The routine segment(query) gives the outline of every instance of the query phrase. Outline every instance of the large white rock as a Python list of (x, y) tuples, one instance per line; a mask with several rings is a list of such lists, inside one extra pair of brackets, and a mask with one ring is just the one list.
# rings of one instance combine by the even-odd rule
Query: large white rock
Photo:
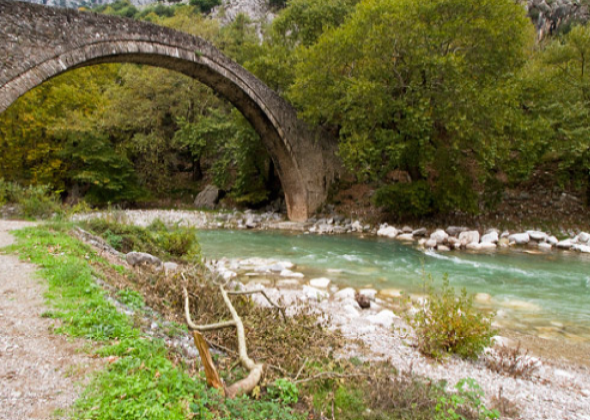
[(493, 231), (489, 233), (482, 236), (481, 241), (482, 245), (484, 243), (497, 243), (499, 239), (499, 236), (497, 231)]
[(320, 224), (316, 229), (319, 234), (329, 234), (334, 232), (334, 227), (333, 225), (324, 223), (325, 224)]
[(559, 241), (556, 246), (559, 248), (564, 249), (568, 249), (572, 248), (573, 244), (571, 239), (566, 239), (562, 241)]
[(178, 271), (179, 267), (180, 266), (176, 263), (172, 262), (165, 262), (164, 265), (164, 269), (165, 273), (172, 273)]
[(424, 242), (424, 247), (430, 249), (434, 248), (437, 246), (437, 242), (436, 239), (432, 239), (432, 238)]
[(327, 288), (331, 281), (330, 279), (326, 278), (317, 278), (310, 280), (310, 286), (323, 289)]
[(495, 243), (489, 242), (484, 242), (486, 243), (482, 243), (478, 244), (480, 250), (492, 250), (497, 248), (497, 246)]
[(590, 241), (590, 234), (589, 234), (585, 232), (581, 232), (581, 233), (577, 235), (576, 240), (577, 243), (584, 244), (588, 244)]
[(438, 245), (437, 248), (438, 251), (441, 252), (449, 252), (451, 249), (448, 247), (444, 245)]
[(546, 240), (548, 236), (545, 232), (539, 231), (527, 231), (528, 234), (530, 238), (531, 239), (535, 241), (541, 242)]
[(129, 252), (125, 257), (126, 261), (132, 266), (145, 265), (152, 265), (159, 266), (163, 263), (160, 259), (150, 254), (141, 252)]
[(526, 233), (518, 233), (512, 234), (508, 237), (510, 242), (513, 242), (519, 245), (522, 245), (527, 244), (530, 242), (530, 238), (529, 234), (525, 232)]
[(309, 286), (304, 285), (302, 290), (303, 294), (307, 299), (311, 300), (320, 301), (328, 298), (329, 297), (329, 293), (325, 291)]
[(544, 242), (538, 244), (539, 249), (543, 251), (550, 251), (552, 249), (552, 245), (550, 243)]
[(403, 233), (405, 234), (398, 235), (396, 238), (397, 240), (404, 241), (413, 241), (414, 239), (413, 235), (410, 233)]
[(459, 239), (461, 242), (462, 246), (465, 246), (469, 244), (475, 244), (479, 243), (480, 237), (480, 235), (478, 231), (464, 231), (459, 234)]
[(585, 253), (590, 253), (590, 246), (586, 245), (575, 245), (571, 248), (573, 249), (580, 252)]
[(303, 278), (305, 274), (294, 272), (288, 269), (285, 269), (280, 272), (280, 276), (282, 277), (299, 278)]
[(387, 328), (391, 327), (395, 319), (400, 318), (390, 310), (385, 309), (374, 315), (370, 315), (366, 318), (371, 324), (380, 325)]
[(334, 294), (334, 297), (339, 300), (350, 299), (354, 299), (356, 293), (355, 289), (349, 287), (343, 289), (339, 291)]
[(363, 227), (360, 222), (360, 221), (356, 220), (358, 221), (354, 221), (351, 226), (352, 231), (358, 232), (362, 232), (363, 231)]
[(377, 235), (379, 236), (383, 236), (391, 238), (395, 238), (398, 234), (399, 232), (395, 227), (391, 226), (383, 226), (378, 230)]
[(558, 239), (554, 236), (549, 236), (546, 240), (547, 242), (553, 246), (557, 245), (558, 241), (559, 243)]
[(363, 295), (369, 298), (370, 300), (374, 301), (376, 297), (377, 291), (374, 289), (366, 288), (368, 289), (361, 289), (359, 292), (359, 294)]
[(443, 243), (447, 240), (449, 236), (444, 230), (440, 229), (438, 229), (430, 235), (430, 239), (435, 240), (437, 244)]
[(360, 316), (358, 309), (357, 311), (358, 305), (356, 305), (356, 307), (351, 304), (345, 304), (342, 309), (345, 315), (346, 316), (350, 318), (356, 318)]

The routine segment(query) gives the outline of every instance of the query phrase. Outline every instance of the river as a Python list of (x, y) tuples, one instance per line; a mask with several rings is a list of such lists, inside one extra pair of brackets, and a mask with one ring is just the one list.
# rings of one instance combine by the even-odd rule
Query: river
[(304, 273), (307, 280), (317, 277), (329, 277), (337, 286), (370, 287), (390, 293), (398, 290), (413, 294), (423, 293), (425, 272), (431, 274), (436, 284), (440, 284), (443, 274), (448, 274), (451, 285), (459, 288), (464, 287), (471, 293), (479, 293), (476, 303), (483, 309), (496, 311), (496, 325), (545, 338), (564, 338), (568, 340), (590, 342), (590, 256), (573, 253), (558, 252), (532, 255), (528, 249), (506, 250), (484, 254), (480, 253), (452, 252), (448, 253), (426, 252), (390, 239), (347, 235), (323, 236), (266, 231), (201, 230), (199, 235), (203, 256), (209, 258), (239, 258), (258, 257), (288, 260), (298, 265), (294, 270)]

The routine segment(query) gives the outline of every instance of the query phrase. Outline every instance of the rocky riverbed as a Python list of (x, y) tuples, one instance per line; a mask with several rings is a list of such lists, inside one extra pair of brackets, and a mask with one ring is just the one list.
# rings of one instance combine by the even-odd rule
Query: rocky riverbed
[(434, 249), (440, 252), (464, 250), (474, 252), (490, 252), (499, 248), (524, 247), (531, 253), (541, 253), (559, 250), (590, 253), (590, 233), (579, 231), (558, 232), (560, 239), (552, 233), (534, 229), (519, 231), (511, 231), (492, 228), (481, 231), (462, 226), (449, 226), (445, 228), (429, 229), (422, 227), (374, 225), (335, 214), (327, 217), (312, 218), (305, 222), (294, 222), (286, 220), (283, 214), (272, 212), (258, 213), (248, 210), (244, 212), (236, 211), (221, 212), (162, 210), (128, 210), (108, 213), (98, 212), (74, 216), (76, 220), (100, 217), (113, 217), (123, 222), (143, 226), (147, 226), (158, 219), (167, 224), (196, 227), (202, 229), (239, 229), (276, 230), (292, 231), (323, 235), (356, 234), (375, 235), (413, 244), (423, 249)]

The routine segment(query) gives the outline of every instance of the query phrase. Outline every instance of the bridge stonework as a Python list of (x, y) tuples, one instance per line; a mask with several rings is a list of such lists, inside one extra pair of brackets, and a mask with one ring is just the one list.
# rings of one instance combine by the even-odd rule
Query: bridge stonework
[(103, 63), (135, 63), (156, 66), (180, 72), (204, 83), (223, 96), (242, 112), (259, 134), (277, 169), (285, 194), (289, 218), (293, 220), (305, 220), (325, 201), (330, 184), (340, 171), (340, 164), (335, 154), (337, 144), (326, 132), (311, 129), (297, 118), (294, 108), (260, 80), (224, 55), (210, 43), (198, 37), (148, 23), (121, 18), (6, 0), (0, 0), (0, 112), (4, 111), (20, 96), (49, 79), (72, 69)]

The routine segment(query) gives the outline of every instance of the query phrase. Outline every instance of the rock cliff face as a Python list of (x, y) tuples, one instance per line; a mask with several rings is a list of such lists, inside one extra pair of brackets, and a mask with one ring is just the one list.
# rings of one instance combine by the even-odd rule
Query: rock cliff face
[(586, 24), (590, 17), (590, 0), (526, 0), (526, 5), (529, 16), (535, 25), (540, 39), (553, 34), (566, 30), (571, 25), (577, 23)]
[[(82, 7), (92, 7), (105, 4), (109, 4), (114, 2), (117, 0), (18, 0), (21, 1), (32, 3), (42, 4), (50, 6), (59, 7), (77, 8)], [(136, 6), (141, 6), (149, 4), (158, 2), (158, 0), (130, 0), (131, 3)]]

